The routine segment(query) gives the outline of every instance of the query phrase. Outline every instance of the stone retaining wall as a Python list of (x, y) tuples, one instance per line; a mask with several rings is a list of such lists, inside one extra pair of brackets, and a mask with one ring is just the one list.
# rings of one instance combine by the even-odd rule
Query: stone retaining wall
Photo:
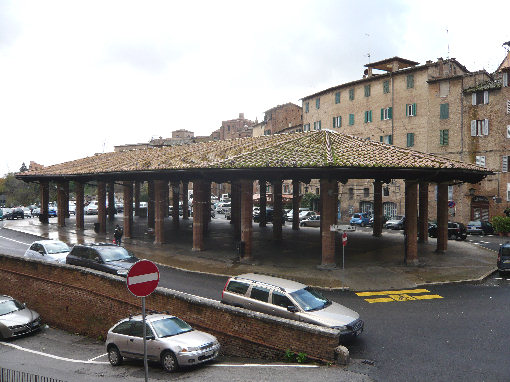
[[(141, 314), (141, 301), (130, 293), (126, 288), (125, 279), (95, 271), (63, 265), (46, 263), (0, 254), (0, 293), (13, 296), (40, 313), (45, 323), (72, 332), (95, 338), (105, 338), (108, 330), (114, 323), (130, 314)], [(335, 362), (335, 349), (339, 343), (339, 331), (296, 322), (225, 305), (215, 301), (159, 287), (155, 292), (146, 298), (146, 308), (158, 311), (166, 311), (182, 318), (198, 329), (214, 334), (222, 344), (222, 353), (228, 355), (269, 359), (282, 359), (286, 350), (290, 349), (295, 352), (304, 352), (312, 359), (328, 362)]]

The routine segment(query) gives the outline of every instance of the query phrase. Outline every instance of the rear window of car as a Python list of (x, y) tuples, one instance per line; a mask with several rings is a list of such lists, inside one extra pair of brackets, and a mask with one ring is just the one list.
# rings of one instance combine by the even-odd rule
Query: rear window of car
[(227, 291), (238, 294), (244, 295), (247, 291), (249, 287), (249, 284), (244, 283), (232, 280), (227, 287)]
[(510, 246), (505, 246), (500, 248), (501, 252), (501, 256), (505, 256), (506, 257), (510, 256)]
[(253, 286), (251, 292), (251, 298), (264, 302), (268, 302), (269, 293), (269, 289), (261, 287), (255, 286)]

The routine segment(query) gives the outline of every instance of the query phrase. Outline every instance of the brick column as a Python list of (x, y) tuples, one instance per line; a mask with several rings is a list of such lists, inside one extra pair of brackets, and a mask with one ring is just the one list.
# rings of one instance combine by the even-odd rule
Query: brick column
[(205, 201), (204, 182), (200, 180), (194, 180), (193, 183), (193, 244), (192, 251), (204, 251), (204, 220), (203, 211), (204, 213), (203, 205)]
[(282, 180), (277, 180), (272, 182), (273, 194), (273, 239), (277, 241), (282, 240), (282, 225), (283, 221), (282, 206)]
[(179, 196), (180, 187), (178, 182), (171, 182), (172, 198), (172, 218), (173, 228), (175, 229), (179, 229), (179, 200), (180, 194)]
[(249, 180), (242, 180), (240, 185), (241, 187), (241, 240), (244, 244), (244, 254), (242, 257), (244, 261), (252, 259), (252, 230), (253, 208), (253, 182)]
[(321, 211), (321, 233), (322, 255), (322, 260), (319, 269), (330, 269), (336, 267), (335, 258), (335, 251), (336, 247), (335, 236), (335, 232), (330, 231), (330, 226), (336, 223), (338, 195), (338, 184), (335, 180), (320, 179), (320, 194), (322, 210)]
[(182, 184), (182, 188), (183, 216), (183, 220), (187, 220), (189, 219), (189, 215), (188, 208), (189, 208), (188, 201), (188, 183), (187, 181), (183, 181)]
[(66, 202), (64, 182), (57, 182), (57, 217), (58, 227), (65, 227), (65, 219), (66, 215), (65, 200)]
[(84, 184), (80, 182), (75, 182), (76, 205), (75, 215), (76, 217), (76, 228), (79, 229), (84, 229)]
[(113, 181), (109, 181), (107, 185), (107, 195), (108, 203), (107, 211), (108, 221), (112, 222), (115, 218), (115, 206), (114, 187), (114, 183)]
[(267, 223), (267, 212), (266, 214), (267, 208), (267, 194), (266, 181), (264, 180), (259, 180), (260, 197), (259, 204), (260, 208), (259, 217), (259, 226), (262, 227), (266, 227)]
[(140, 216), (140, 189), (141, 183), (138, 181), (135, 182), (134, 195), (134, 201), (135, 207), (134, 205), (135, 212), (135, 216)]
[(405, 181), (405, 226), (404, 230), (405, 238), (405, 263), (408, 265), (418, 265), (417, 238), (417, 181)]
[(292, 229), (295, 230), (299, 230), (299, 206), (300, 202), (299, 197), (299, 187), (300, 183), (299, 181), (294, 179), (292, 182), (293, 190), (293, 199), (292, 203), (293, 207), (293, 212)]
[(148, 222), (148, 228), (154, 228), (155, 221), (155, 217), (154, 192), (154, 181), (150, 180), (149, 182), (148, 180), (148, 208), (147, 212)]
[(41, 181), (40, 184), (40, 201), (41, 205), (40, 210), (39, 221), (44, 224), (48, 224), (49, 220), (48, 219), (48, 215), (49, 193), (49, 182), (47, 181)]
[(373, 237), (380, 237), (382, 234), (383, 209), (382, 202), (382, 181), (374, 181), (373, 186), (374, 184), (374, 210), (373, 233)]
[(168, 182), (161, 180), (156, 180), (153, 182), (154, 202), (155, 222), (154, 226), (155, 232), (155, 239), (154, 244), (159, 245), (163, 244), (165, 239), (164, 230), (165, 206), (165, 194), (168, 187)]
[(99, 234), (106, 234), (106, 183), (102, 181), (97, 181), (97, 189), (98, 211)]
[(234, 241), (239, 241), (241, 237), (241, 226), (240, 228), (241, 209), (240, 202), (241, 198), (240, 189), (240, 185), (239, 181), (232, 181), (231, 186), (231, 222), (234, 226)]
[(419, 182), (419, 200), (418, 235), (418, 242), (422, 243), (428, 241), (428, 183), (424, 182)]
[(444, 252), (447, 250), (448, 238), (448, 183), (439, 183), (437, 186), (437, 243), (436, 252)]
[(123, 213), (124, 219), (124, 227), (123, 229), (125, 238), (132, 238), (133, 214), (133, 183), (130, 181), (124, 181), (123, 184), (124, 211)]
[[(64, 202), (63, 204), (65, 213), (64, 214), (64, 218), (68, 218), (70, 217), (69, 210), (69, 182), (67, 181), (65, 182), (63, 182), (64, 194)], [(64, 223), (65, 225), (65, 220)]]

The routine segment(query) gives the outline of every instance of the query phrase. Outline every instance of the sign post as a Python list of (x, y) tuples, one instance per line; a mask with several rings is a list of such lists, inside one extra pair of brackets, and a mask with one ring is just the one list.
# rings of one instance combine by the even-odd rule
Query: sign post
[(345, 261), (345, 247), (347, 244), (347, 232), (351, 232), (355, 231), (355, 227), (350, 225), (331, 225), (330, 227), (330, 231), (337, 231), (341, 233), (342, 235), (342, 269), (344, 269)]
[(156, 288), (159, 282), (159, 271), (157, 267), (153, 262), (146, 260), (142, 260), (135, 263), (129, 270), (126, 280), (127, 287), (130, 292), (137, 297), (141, 297), (142, 299), (143, 338), (144, 358), (145, 381), (148, 381), (147, 343), (146, 322), (145, 297), (151, 294)]

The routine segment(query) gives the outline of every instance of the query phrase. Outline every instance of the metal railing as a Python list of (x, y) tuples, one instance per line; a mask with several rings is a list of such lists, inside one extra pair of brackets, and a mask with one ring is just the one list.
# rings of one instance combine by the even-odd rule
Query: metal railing
[(66, 382), (55, 378), (42, 376), (20, 371), (8, 369), (0, 367), (0, 381), (3, 382)]

